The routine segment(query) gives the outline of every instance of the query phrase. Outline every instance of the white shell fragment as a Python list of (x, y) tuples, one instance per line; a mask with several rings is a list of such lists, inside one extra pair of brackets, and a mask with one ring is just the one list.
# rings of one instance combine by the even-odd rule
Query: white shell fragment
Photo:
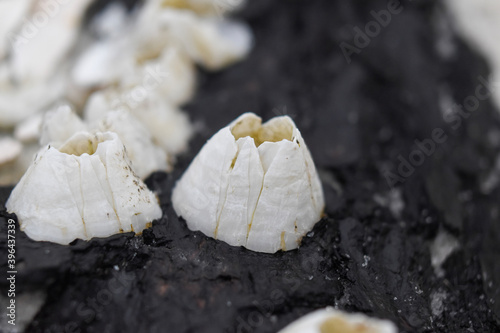
[(318, 310), (299, 319), (277, 333), (397, 333), (397, 328), (391, 321), (371, 318), (363, 314), (351, 314), (336, 310), (330, 307)]
[(234, 246), (243, 246), (251, 250), (260, 252), (273, 253), (279, 250), (290, 250), (298, 247), (302, 238), (321, 218), (324, 207), (322, 187), (309, 151), (299, 131), (292, 120), (288, 116), (274, 118), (262, 125), (261, 118), (252, 113), (246, 113), (214, 135), (204, 146), (175, 187), (172, 199), (175, 211), (186, 220), (188, 227), (192, 230), (199, 230), (207, 235), (226, 242)]
[(111, 132), (91, 134), (86, 132), (78, 132), (59, 149), (48, 146), (41, 150), (28, 170), (13, 191), (6, 205), (8, 211), (17, 215), (22, 229), (31, 239), (39, 241), (49, 241), (61, 244), (67, 244), (76, 239), (88, 240), (94, 237), (105, 237), (122, 232), (140, 232), (146, 228), (150, 222), (161, 217), (162, 213), (155, 196), (133, 172), (124, 147), (117, 134)]

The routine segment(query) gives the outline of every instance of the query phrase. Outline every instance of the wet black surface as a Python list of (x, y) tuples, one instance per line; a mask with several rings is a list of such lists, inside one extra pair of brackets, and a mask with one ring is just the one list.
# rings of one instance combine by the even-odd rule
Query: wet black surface
[[(447, 58), (435, 50), (440, 38), (434, 23), (439, 5), (434, 1), (404, 2), (404, 9), (347, 64), (338, 45), (343, 41), (352, 43), (353, 29), (371, 21), (370, 11), (388, 8), (385, 1), (258, 1), (253, 1), (239, 16), (249, 22), (256, 35), (256, 47), (247, 60), (218, 74), (200, 74), (200, 88), (196, 99), (186, 109), (201, 131), (171, 175), (158, 173), (149, 178), (147, 186), (158, 191), (165, 215), (140, 237), (127, 234), (65, 246), (31, 241), (17, 230), (18, 292), (46, 291), (48, 297), (27, 332), (274, 332), (307, 312), (329, 305), (395, 321), (402, 332), (499, 332), (500, 304), (500, 230), (498, 206), (500, 190), (496, 185), (487, 194), (481, 186), (493, 167), (499, 148), (500, 121), (489, 99), (454, 129), (442, 119), (440, 104), (446, 91), (459, 104), (476, 90), (479, 75), (488, 78), (488, 69), (483, 61), (454, 36), (450, 41), (456, 52)], [(250, 110), (266, 118), (285, 113), (293, 116), (313, 154), (325, 188), (328, 217), (316, 225), (298, 250), (268, 255), (235, 248), (188, 230), (184, 222), (176, 217), (170, 202), (170, 190), (206, 139), (237, 116)], [(388, 197), (387, 169), (397, 175), (400, 154), (406, 160), (416, 148), (414, 141), (432, 138), (432, 131), (441, 128), (447, 136), (412, 174), (395, 183), (393, 193), (400, 194), (404, 206), (389, 208), (380, 198)], [(460, 246), (443, 264), (444, 275), (439, 276), (432, 265), (429, 247), (441, 228), (458, 238)], [(11, 189), (0, 189), (1, 210)], [(2, 232), (5, 236), (6, 223), (0, 219)], [(1, 272), (7, 271), (5, 260), (1, 261)], [(1, 279), (2, 295), (7, 284)], [(6, 239), (2, 236), (0, 243), (5, 249)]]

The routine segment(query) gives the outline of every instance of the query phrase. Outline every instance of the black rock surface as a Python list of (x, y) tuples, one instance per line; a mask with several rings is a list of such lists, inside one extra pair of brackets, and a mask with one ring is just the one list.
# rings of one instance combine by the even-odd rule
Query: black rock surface
[[(24, 296), (43, 291), (46, 300), (25, 331), (31, 332), (275, 332), (300, 316), (327, 305), (394, 321), (402, 332), (500, 332), (500, 253), (499, 188), (495, 182), (495, 162), (500, 146), (500, 120), (489, 98), (454, 128), (442, 118), (446, 97), (460, 104), (479, 86), (478, 75), (488, 78), (487, 64), (447, 28), (449, 20), (439, 2), (431, 0), (403, 2), (403, 10), (347, 62), (339, 46), (343, 41), (353, 45), (355, 27), (363, 28), (374, 19), (370, 11), (387, 9), (387, 1), (300, 0), (278, 1), (252, 0), (238, 16), (249, 23), (255, 34), (255, 47), (248, 59), (220, 73), (201, 73), (198, 96), (186, 109), (200, 130), (187, 155), (181, 157), (173, 174), (154, 173), (147, 181), (148, 186), (159, 193), (164, 215), (140, 236), (126, 234), (63, 246), (30, 240), (17, 229), (17, 293)], [(184, 221), (177, 218), (169, 200), (172, 187), (204, 143), (215, 132), (243, 112), (254, 111), (266, 119), (283, 113), (293, 116), (313, 154), (325, 187), (327, 217), (316, 225), (297, 250), (269, 255), (236, 248), (188, 230)], [(434, 129), (442, 129), (448, 137), (411, 174), (388, 186), (388, 170), (398, 176), (399, 156), (407, 160), (416, 147), (415, 140), (431, 139)], [(436, 236), (444, 231), (458, 240), (459, 246), (443, 263), (441, 274), (432, 266), (430, 247)], [(12, 188), (1, 188), (0, 197), (1, 258), (5, 258), (7, 215), (3, 206)], [(6, 279), (0, 279), (1, 295), (6, 295)], [(0, 260), (0, 271), (7, 272), (6, 260)]]

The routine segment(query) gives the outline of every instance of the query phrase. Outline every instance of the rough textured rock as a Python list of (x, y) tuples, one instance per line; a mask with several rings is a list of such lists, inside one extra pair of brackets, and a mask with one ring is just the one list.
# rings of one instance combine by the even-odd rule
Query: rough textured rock
[[(441, 118), (443, 94), (460, 103), (476, 90), (478, 75), (489, 76), (485, 62), (453, 35), (447, 38), (455, 52), (444, 56), (435, 45), (442, 42), (443, 32), (438, 29), (434, 19), (447, 20), (436, 1), (403, 2), (404, 10), (347, 64), (338, 45), (343, 41), (352, 42), (353, 28), (374, 20), (369, 11), (387, 9), (386, 1), (319, 1), (293, 0), (285, 2), (255, 0), (239, 15), (249, 22), (256, 35), (256, 48), (246, 61), (218, 74), (202, 74), (199, 94), (187, 109), (201, 131), (171, 175), (158, 173), (149, 178), (147, 186), (160, 192), (164, 216), (140, 237), (126, 234), (87, 243), (78, 241), (69, 246), (33, 242), (17, 231), (18, 291), (23, 294), (45, 291), (48, 296), (26, 331), (35, 332), (113, 332), (275, 332), (303, 314), (328, 305), (395, 321), (401, 332), (492, 332), (500, 330), (500, 275), (499, 186), (491, 185), (487, 194), (481, 185), (492, 173), (499, 150), (500, 120), (489, 99), (480, 103), (479, 108), (454, 129)], [(324, 184), (328, 218), (317, 224), (298, 250), (268, 256), (233, 247), (188, 230), (184, 221), (177, 219), (170, 202), (170, 190), (206, 139), (236, 116), (250, 110), (266, 119), (285, 112), (293, 116), (312, 152)], [(442, 128), (449, 137), (402, 183), (398, 182), (390, 192), (384, 170), (397, 170), (400, 154), (405, 160), (416, 147), (414, 140), (430, 139), (435, 128)], [(444, 275), (438, 277), (431, 263), (430, 246), (441, 228), (458, 238), (459, 246), (442, 264)], [(0, 189), (0, 210), (11, 190)], [(7, 224), (1, 219), (0, 227), (4, 236)], [(6, 285), (3, 278), (0, 283), (3, 296)], [(6, 271), (5, 260), (1, 261), (0, 270)], [(0, 244), (4, 250), (6, 239), (2, 236)]]

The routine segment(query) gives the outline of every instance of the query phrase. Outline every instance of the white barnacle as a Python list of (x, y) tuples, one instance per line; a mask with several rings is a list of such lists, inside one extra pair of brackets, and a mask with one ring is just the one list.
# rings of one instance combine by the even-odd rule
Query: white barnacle
[(23, 16), (27, 14), (31, 6), (32, 6), (33, 0), (2, 0), (0, 3), (0, 59), (4, 58), (8, 51), (9, 44), (15, 41), (16, 36), (13, 32), (22, 22)]
[(127, 110), (131, 114), (149, 131), (155, 144), (163, 148), (170, 156), (174, 156), (186, 150), (188, 142), (193, 134), (193, 129), (187, 114), (171, 104), (157, 91), (152, 91), (139, 97), (134, 93), (135, 89), (120, 90), (110, 88), (93, 93), (90, 97), (84, 111), (84, 118), (87, 123), (94, 125), (108, 112), (112, 110)]
[(151, 134), (139, 120), (127, 111), (123, 110), (117, 110), (106, 113), (99, 123), (98, 127), (100, 131), (111, 131), (117, 133), (127, 149), (128, 155), (131, 161), (134, 172), (144, 179), (155, 171), (171, 171), (171, 167), (169, 164), (169, 157), (165, 151), (153, 142)]
[(77, 40), (86, 11), (94, 0), (82, 0), (80, 1), (65, 1), (65, 3), (54, 2), (49, 6), (41, 1), (35, 1), (32, 10), (17, 32), (13, 47), (10, 62), (13, 78), (20, 82), (45, 82), (52, 77), (61, 67), (61, 63), (65, 61)]
[(41, 112), (63, 96), (65, 92), (66, 81), (63, 75), (57, 75), (47, 81), (31, 81), (19, 83), (12, 81), (10, 74), (10, 69), (6, 63), (0, 63), (0, 128), (12, 128), (31, 117), (37, 117)]
[(41, 123), (40, 142), (42, 146), (50, 145), (56, 148), (58, 148), (64, 144), (68, 139), (78, 132), (87, 130), (87, 126), (72, 109), (68, 104), (62, 104), (49, 111), (44, 115)]
[(169, 26), (168, 34), (168, 38), (182, 47), (191, 59), (210, 70), (218, 70), (224, 67), (232, 64), (243, 58), (250, 52), (253, 42), (253, 38), (250, 29), (246, 24), (228, 19), (222, 19), (215, 17), (198, 17), (193, 12), (171, 9), (164, 9), (162, 13), (161, 20), (162, 25)]
[[(96, 88), (111, 87), (122, 89), (134, 88), (136, 96), (157, 94), (174, 106), (182, 105), (193, 96), (196, 85), (196, 73), (195, 62), (211, 70), (217, 70), (241, 60), (249, 53), (252, 46), (252, 35), (248, 25), (214, 15), (213, 9), (218, 10), (211, 1), (185, 0), (177, 1), (152, 0), (144, 3), (140, 10), (126, 20), (125, 16), (114, 10), (104, 12), (98, 23), (108, 19), (117, 21), (117, 33), (103, 33), (102, 38), (93, 42), (78, 58), (71, 72), (71, 79), (76, 91), (83, 95)], [(195, 12), (190, 9), (201, 9)], [(95, 27), (99, 30), (107, 30), (101, 28)], [(199, 14), (206, 11), (206, 15)], [(239, 5), (233, 1), (234, 6)]]
[[(11, 128), (32, 116), (36, 115), (63, 97), (68, 93), (69, 86), (66, 72), (69, 65), (73, 49), (77, 41), (83, 19), (87, 9), (93, 0), (71, 1), (64, 1), (64, 4), (54, 0), (50, 5), (43, 1), (14, 0), (16, 1), (0, 1), (0, 47), (0, 114), (0, 127)], [(4, 45), (7, 40), (9, 45)]]
[(278, 333), (396, 333), (397, 329), (393, 323), (387, 320), (383, 320), (371, 318), (363, 314), (350, 314), (328, 307), (313, 312), (299, 319), (283, 329)]
[(74, 111), (67, 105), (62, 105), (46, 113), (42, 125), (40, 143), (42, 146), (49, 145), (59, 149), (75, 132), (91, 130), (93, 132), (113, 132), (117, 134), (127, 150), (127, 155), (131, 162), (132, 168), (137, 175), (143, 179), (147, 178), (152, 172), (161, 170), (166, 171), (170, 171), (169, 158), (166, 152), (153, 142), (153, 138), (147, 128), (135, 117), (126, 110), (117, 110), (106, 112), (91, 125), (86, 123), (78, 117)]
[(141, 232), (155, 219), (161, 217), (162, 213), (156, 197), (133, 172), (124, 147), (117, 134), (111, 132), (90, 134), (86, 132), (78, 132), (58, 149), (48, 146), (39, 151), (33, 163), (13, 191), (6, 205), (8, 211), (17, 215), (22, 229), (31, 239), (39, 241), (49, 241), (61, 244), (67, 244), (76, 239), (88, 240), (94, 237), (105, 237), (122, 232)]
[[(5, 163), (0, 163), (0, 186), (6, 186), (15, 185), (22, 177), (25, 172), (31, 164), (35, 155), (38, 151), (40, 147), (37, 143), (27, 143), (21, 144), (21, 141), (13, 140), (17, 142), (10, 147), (11, 152), (13, 147), (17, 146), (16, 150), (21, 148), (20, 152), (17, 156), (17, 152), (14, 159), (10, 159)], [(0, 147), (0, 155), (5, 156), (6, 152), (3, 147)], [(0, 142), (0, 146), (2, 145)]]
[(22, 149), (22, 144), (18, 141), (10, 137), (0, 137), (0, 166), (11, 162), (17, 159), (21, 153)]
[(302, 238), (321, 218), (324, 207), (322, 187), (309, 151), (300, 133), (291, 118), (286, 116), (273, 118), (263, 125), (261, 118), (252, 113), (246, 113), (215, 134), (204, 146), (175, 187), (172, 199), (174, 208), (177, 214), (185, 219), (189, 228), (193, 230), (199, 230), (208, 235), (234, 246), (243, 246), (251, 250), (260, 252), (273, 253), (279, 250), (290, 250), (298, 247)]

